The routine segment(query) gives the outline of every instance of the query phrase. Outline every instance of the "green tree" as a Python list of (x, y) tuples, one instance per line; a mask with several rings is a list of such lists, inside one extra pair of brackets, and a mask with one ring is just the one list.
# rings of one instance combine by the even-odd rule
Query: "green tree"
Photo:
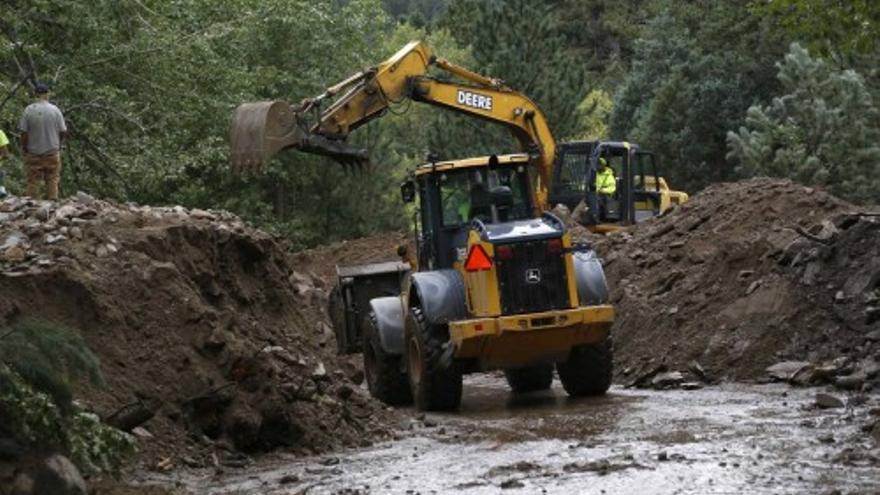
[(880, 46), (880, 4), (874, 0), (774, 0), (770, 1), (753, 1), (751, 8), (756, 15), (770, 17), (794, 39), (800, 40), (809, 49), (815, 53), (826, 56), (835, 54), (847, 57), (863, 54), (876, 54)]
[(782, 93), (768, 105), (749, 108), (744, 127), (728, 134), (729, 159), (739, 165), (744, 174), (786, 177), (808, 184), (828, 187), (834, 194), (858, 202), (880, 204), (880, 112), (862, 77), (853, 70), (838, 71), (821, 59), (811, 57), (808, 51), (795, 43), (779, 66), (778, 77), (782, 85)]
[[(461, 45), (469, 47), (475, 63), (474, 70), (501, 79), (508, 85), (532, 98), (543, 110), (557, 139), (566, 138), (580, 133), (581, 111), (578, 105), (589, 92), (584, 64), (566, 50), (565, 39), (558, 27), (559, 14), (555, 9), (554, 2), (521, 0), (454, 0), (450, 4), (445, 24)], [(488, 133), (476, 134), (480, 142), (474, 147), (484, 152), (497, 152), (506, 148), (510, 150), (512, 141), (508, 135), (493, 130)]]
[(610, 122), (610, 138), (635, 141), (658, 154), (666, 176), (676, 188), (695, 191), (712, 182), (736, 178), (735, 169), (725, 161), (727, 131), (740, 125), (749, 106), (768, 99), (778, 86), (772, 65), (784, 51), (784, 45), (767, 22), (727, 2), (715, 1), (696, 3), (664, 1), (653, 3), (655, 11), (636, 44), (631, 69), (616, 92)]

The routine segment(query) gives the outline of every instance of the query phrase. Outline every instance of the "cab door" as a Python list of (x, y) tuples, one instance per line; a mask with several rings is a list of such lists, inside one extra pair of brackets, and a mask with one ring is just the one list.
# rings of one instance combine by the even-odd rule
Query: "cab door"
[(632, 182), (633, 199), (634, 221), (638, 223), (659, 215), (661, 203), (660, 184), (657, 171), (656, 158), (653, 153), (645, 151), (637, 151), (634, 156), (634, 162)]
[(551, 208), (558, 204), (562, 204), (572, 210), (582, 201), (586, 198), (590, 156), (597, 143), (592, 141), (562, 143), (558, 148), (553, 172), (549, 198)]

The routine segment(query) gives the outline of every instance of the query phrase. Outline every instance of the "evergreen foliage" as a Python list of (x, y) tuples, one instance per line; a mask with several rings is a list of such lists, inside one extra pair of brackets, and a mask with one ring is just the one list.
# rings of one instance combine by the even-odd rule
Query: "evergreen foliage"
[(729, 158), (739, 164), (744, 175), (765, 175), (791, 178), (806, 184), (825, 186), (837, 195), (858, 202), (880, 204), (880, 112), (862, 77), (853, 70), (838, 71), (821, 59), (811, 57), (808, 51), (794, 43), (779, 68), (778, 77), (782, 85), (782, 95), (774, 98), (769, 105), (758, 105), (749, 109), (744, 126), (728, 135)]
[(127, 434), (103, 424), (97, 416), (81, 409), (72, 400), (71, 386), (76, 380), (85, 379), (96, 385), (103, 384), (99, 362), (78, 333), (68, 327), (40, 320), (22, 320), (8, 327), (0, 327), (0, 437), (9, 437), (30, 448), (42, 451), (58, 450), (68, 455), (75, 464), (86, 473), (115, 472), (125, 456), (133, 450), (133, 441)]
[(0, 327), (0, 360), (34, 387), (48, 394), (64, 413), (72, 408), (72, 398), (71, 383), (81, 379), (88, 379), (93, 385), (103, 385), (103, 380), (98, 359), (91, 351), (78, 332), (70, 328), (43, 320), (28, 319), (19, 321), (8, 327)]
[(657, 14), (651, 18), (635, 45), (635, 53), (631, 69), (616, 92), (610, 123), (610, 138), (634, 141), (658, 154), (663, 172), (674, 187), (693, 192), (712, 182), (737, 178), (734, 168), (725, 160), (727, 131), (742, 124), (746, 110), (753, 104), (767, 100), (777, 87), (772, 66), (784, 50), (784, 46), (764, 20), (725, 2), (716, 1), (696, 4), (667, 1), (655, 2)]
[[(556, 10), (553, 2), (536, 2), (528, 0), (452, 0), (445, 23), (461, 45), (469, 47), (479, 72), (502, 79), (507, 85), (529, 96), (541, 107), (548, 119), (555, 138), (559, 140), (576, 135), (580, 132), (581, 110), (577, 105), (589, 92), (584, 64), (566, 50), (565, 39), (559, 29), (559, 18), (563, 13)], [(495, 133), (498, 138), (492, 139), (488, 136), (479, 136), (482, 147), (488, 153), (512, 148), (509, 135)]]

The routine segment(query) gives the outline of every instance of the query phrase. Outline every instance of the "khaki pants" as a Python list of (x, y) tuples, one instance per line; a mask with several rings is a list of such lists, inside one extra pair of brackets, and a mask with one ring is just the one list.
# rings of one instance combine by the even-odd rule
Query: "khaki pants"
[(45, 185), (45, 199), (53, 200), (57, 200), (59, 192), (58, 189), (60, 179), (61, 165), (61, 158), (59, 152), (40, 155), (33, 155), (29, 154), (25, 156), (25, 163), (27, 171), (27, 185), (26, 192), (28, 196), (38, 199), (38, 194), (40, 189), (41, 183)]

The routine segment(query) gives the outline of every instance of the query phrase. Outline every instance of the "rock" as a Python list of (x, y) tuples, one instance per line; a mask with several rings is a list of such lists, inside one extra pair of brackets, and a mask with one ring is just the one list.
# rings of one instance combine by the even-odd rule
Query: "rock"
[(215, 219), (215, 215), (208, 211), (201, 209), (194, 209), (190, 211), (190, 215), (195, 218), (200, 219), (206, 219), (211, 220)]
[(149, 431), (142, 427), (139, 426), (132, 429), (131, 433), (137, 437), (143, 439), (150, 439), (154, 438), (153, 434), (149, 432)]
[(681, 384), (681, 388), (684, 390), (696, 390), (701, 389), (705, 386), (701, 383), (699, 382), (685, 382)]
[(322, 379), (327, 377), (327, 372), (323, 362), (319, 362), (318, 364), (312, 373), (312, 378), (317, 379)]
[(743, 270), (738, 273), (738, 279), (741, 280), (745, 280), (750, 278), (755, 274), (754, 270)]
[(810, 363), (798, 361), (785, 361), (772, 365), (765, 370), (769, 377), (774, 380), (790, 382), (799, 374), (807, 370), (811, 367)]
[(822, 443), (831, 444), (835, 442), (834, 436), (833, 435), (829, 433), (829, 434), (820, 435), (817, 439), (818, 441)]
[(296, 483), (299, 482), (300, 478), (295, 474), (290, 473), (292, 474), (287, 474), (283, 476), (279, 479), (278, 483), (283, 485), (286, 484)]
[(589, 208), (584, 201), (580, 201), (575, 208), (571, 213), (571, 219), (580, 224), (586, 224), (589, 220)]
[(752, 282), (749, 286), (746, 291), (746, 295), (749, 295), (756, 291), (760, 286), (761, 284), (761, 280), (757, 280)]
[(709, 378), (707, 374), (704, 369), (698, 361), (692, 360), (688, 365), (688, 369), (703, 382), (708, 382)]
[(651, 385), (655, 388), (660, 389), (665, 389), (672, 388), (684, 382), (684, 378), (683, 373), (676, 371), (657, 374), (651, 381)]
[(10, 495), (34, 495), (34, 481), (32, 477), (26, 473), (20, 472), (15, 477), (10, 488)]
[(636, 377), (625, 385), (626, 388), (639, 387), (647, 386), (656, 375), (667, 370), (667, 366), (662, 363), (636, 375)]
[(39, 221), (44, 222), (48, 220), (50, 214), (50, 210), (48, 206), (39, 207), (35, 213), (35, 216)]
[(49, 245), (61, 242), (67, 240), (67, 237), (63, 235), (58, 234), (60, 235), (47, 234), (45, 237), (44, 242)]
[(521, 481), (514, 479), (510, 479), (505, 481), (500, 484), (500, 488), (503, 489), (521, 488), (525, 486)]
[(844, 302), (846, 301), (846, 297), (844, 292), (842, 291), (837, 291), (835, 294), (834, 298), (835, 302), (840, 303)]
[(666, 451), (663, 451), (657, 454), (657, 460), (663, 462), (663, 461), (667, 461), (669, 459), (668, 454)]
[(7, 249), (0, 252), (0, 260), (10, 262), (20, 262), (24, 260), (26, 256), (26, 252), (20, 247), (12, 247)]
[(81, 474), (71, 461), (62, 455), (55, 454), (45, 459), (36, 471), (34, 478), (34, 494), (69, 495), (86, 495), (87, 491), (85, 482)]
[(72, 205), (67, 204), (60, 207), (56, 210), (54, 215), (56, 219), (68, 219), (73, 218), (78, 216), (79, 212), (78, 208)]
[(309, 379), (305, 379), (302, 383), (296, 390), (295, 397), (300, 400), (312, 400), (317, 393), (318, 389), (317, 384), (313, 381)]
[(880, 341), (880, 329), (877, 329), (866, 334), (865, 337), (868, 341), (876, 342)]
[(865, 381), (866, 377), (859, 373), (850, 375), (837, 377), (834, 383), (837, 388), (845, 390), (859, 390)]
[(840, 399), (830, 394), (824, 393), (817, 393), (815, 397), (815, 405), (822, 409), (836, 408), (840, 408), (845, 406), (844, 402)]
[(90, 205), (96, 201), (94, 197), (86, 193), (81, 191), (77, 191), (75, 198), (79, 203), (86, 205)]

